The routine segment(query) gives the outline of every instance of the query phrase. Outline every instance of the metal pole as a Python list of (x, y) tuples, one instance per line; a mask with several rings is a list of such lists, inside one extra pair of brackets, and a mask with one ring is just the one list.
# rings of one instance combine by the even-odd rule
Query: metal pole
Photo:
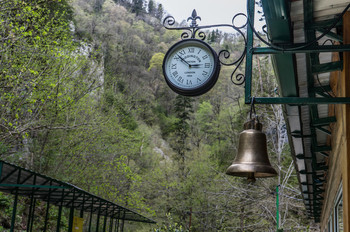
[(72, 232), (73, 224), (74, 213), (74, 209), (75, 193), (75, 188), (73, 191), (73, 199), (71, 205), (69, 217), (69, 223), (68, 232)]
[(119, 226), (120, 214), (121, 210), (119, 208), (118, 212), (118, 216), (116, 225), (117, 229), (117, 232), (119, 231)]
[(102, 201), (100, 201), (100, 204), (97, 217), (97, 221), (96, 225), (97, 223), (96, 228), (96, 232), (100, 231), (99, 230), (100, 216), (100, 212), (102, 205)]
[(113, 205), (113, 210), (110, 216), (110, 228), (109, 232), (113, 232), (113, 229), (114, 219), (113, 219), (115, 211), (115, 205)]
[[(31, 225), (32, 217), (34, 217), (34, 212), (33, 208), (35, 208), (34, 201), (34, 188), (32, 188), (32, 192), (31, 197), (29, 213), (27, 221), (27, 230), (26, 230), (27, 232), (31, 231)], [(33, 181), (33, 185), (37, 184), (36, 183), (36, 175), (34, 175)]]
[[(48, 218), (49, 214), (50, 204), (51, 193), (51, 189), (50, 187), (48, 195), (47, 204), (45, 219), (44, 224), (44, 230), (42, 231), (46, 232)], [(52, 186), (52, 181), (50, 181), (50, 186)]]
[(31, 213), (32, 213), (34, 198), (33, 194), (32, 196), (31, 194), (30, 205), (30, 206), (28, 214), (27, 223), (27, 227), (26, 231), (29, 232), (30, 228), (30, 224), (32, 215)]
[(73, 203), (70, 208), (69, 220), (68, 231), (68, 232), (72, 232), (73, 224), (74, 214), (74, 210)]
[[(16, 187), (14, 203), (13, 204), (12, 217), (11, 221), (11, 225), (10, 232), (13, 232), (14, 231), (16, 215), (17, 206), (18, 196), (18, 187)], [(20, 180), (21, 173), (21, 169), (19, 169), (18, 172), (17, 180), (17, 184), (19, 184)]]
[(279, 185), (277, 185), (276, 188), (276, 216), (277, 228), (277, 232), (279, 231)]
[(91, 225), (92, 221), (93, 211), (94, 198), (92, 196), (91, 210), (89, 223), (89, 227), (88, 231), (91, 232)]
[(85, 194), (84, 192), (83, 198), (83, 202), (82, 207), (80, 211), (80, 218), (82, 218), (83, 220), (83, 225), (82, 225), (84, 229), (84, 216), (85, 201)]
[(114, 221), (112, 217), (110, 217), (110, 223), (109, 228), (110, 226), (109, 232), (113, 232), (113, 227)]
[(126, 213), (124, 209), (123, 214), (122, 223), (121, 228), (121, 232), (124, 232), (124, 227), (125, 219), (125, 215)]
[(247, 15), (248, 19), (247, 32), (246, 63), (245, 76), (246, 79), (245, 84), (245, 103), (250, 105), (251, 101), (252, 83), (252, 71), (253, 65), (252, 67), (253, 57), (252, 51), (253, 45), (253, 39), (254, 39), (253, 35), (253, 31), (252, 27), (254, 27), (255, 0), (247, 0), (248, 5), (247, 6), (247, 10), (248, 14)]
[(83, 196), (83, 200), (82, 209), (80, 211), (80, 218), (83, 218), (84, 216), (85, 201), (85, 192)]
[(0, 162), (0, 179), (1, 181), (2, 173), (3, 162)]
[(119, 217), (116, 221), (115, 227), (115, 231), (118, 232), (119, 230)]
[(34, 220), (35, 212), (36, 198), (34, 198), (33, 208), (31, 220), (30, 228), (30, 232), (34, 231), (33, 230), (33, 228)]
[(103, 229), (104, 232), (106, 231), (107, 217), (107, 213), (104, 218)]
[(62, 211), (63, 199), (64, 201), (63, 197), (64, 199), (64, 191), (66, 190), (62, 189), (62, 197), (59, 208), (58, 217), (57, 221), (56, 232), (59, 232), (60, 230), (60, 226)]

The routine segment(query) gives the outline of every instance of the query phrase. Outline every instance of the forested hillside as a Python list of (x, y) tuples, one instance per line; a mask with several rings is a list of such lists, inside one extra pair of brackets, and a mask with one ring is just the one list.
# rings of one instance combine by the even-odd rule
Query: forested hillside
[[(232, 84), (230, 77), (233, 67), (223, 67), (217, 84), (210, 92), (199, 97), (190, 98), (177, 95), (170, 90), (164, 80), (161, 68), (164, 55), (168, 48), (181, 38), (181, 33), (164, 29), (161, 22), (166, 9), (154, 1), (129, 0), (2, 0), (0, 7), (0, 159), (13, 163), (75, 185), (94, 194), (136, 211), (157, 221), (157, 226), (134, 223), (125, 226), (126, 231), (229, 231), (276, 231), (276, 186), (280, 184), (280, 205), (281, 227), (286, 231), (311, 231), (315, 226), (309, 224), (289, 151), (286, 127), (283, 118), (283, 109), (279, 106), (256, 106), (268, 138), (270, 161), (280, 175), (276, 178), (259, 179), (254, 183), (248, 183), (246, 179), (228, 176), (224, 173), (236, 155), (239, 134), (243, 129), (243, 124), (249, 117), (250, 106), (243, 105), (243, 88)], [(254, 92), (260, 96), (276, 96), (278, 92), (269, 57), (261, 56), (254, 61)], [(233, 51), (231, 55), (239, 57), (243, 42), (239, 35), (229, 34), (215, 30), (208, 32), (207, 41), (215, 50), (226, 49)], [(10, 208), (12, 204), (11, 196), (0, 193), (0, 231), (7, 231), (11, 219)], [(20, 231), (26, 223), (24, 217), (17, 220), (16, 229)], [(40, 231), (44, 214), (35, 221), (35, 231)], [(50, 217), (54, 222), (56, 213), (52, 212)], [(27, 209), (24, 205), (21, 209), (25, 216)], [(27, 202), (21, 199), (22, 206)]]

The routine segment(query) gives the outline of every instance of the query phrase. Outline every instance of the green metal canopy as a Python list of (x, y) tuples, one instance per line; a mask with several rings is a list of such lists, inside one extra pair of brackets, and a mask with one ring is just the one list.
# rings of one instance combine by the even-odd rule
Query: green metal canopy
[[(33, 210), (33, 200), (41, 200), (47, 202), (47, 208), (49, 208), (50, 204), (60, 207), (59, 214), (59, 220), (61, 216), (62, 207), (70, 208), (72, 210), (79, 210), (82, 214), (85, 212), (98, 215), (98, 224), (100, 216), (105, 216), (104, 226), (105, 228), (107, 218), (110, 218), (110, 221), (117, 220), (119, 224), (119, 219), (123, 221), (131, 221), (147, 223), (156, 223), (156, 222), (133, 211), (87, 192), (71, 184), (54, 179), (4, 161), (0, 161), (0, 191), (15, 195), (15, 198), (13, 210), (13, 215), (11, 223), (11, 231), (14, 231), (14, 226), (16, 214), (17, 200), (18, 196), (23, 196), (31, 198), (31, 207), (30, 211)], [(70, 223), (70, 228), (73, 220), (73, 214), (72, 212), (69, 223)], [(31, 227), (29, 222), (27, 227)]]
[[(303, 198), (310, 217), (314, 218), (316, 222), (320, 221), (328, 165), (325, 160), (332, 148), (327, 141), (328, 136), (331, 136), (330, 124), (336, 122), (336, 118), (329, 115), (329, 104), (349, 103), (349, 99), (334, 97), (330, 85), (330, 75), (332, 71), (342, 70), (342, 61), (332, 61), (332, 52), (348, 51), (348, 45), (342, 45), (342, 15), (349, 7), (349, 1), (339, 0), (335, 6), (332, 1), (324, 0), (315, 1), (305, 0), (266, 0), (262, 2), (267, 25), (269, 38), (272, 43), (287, 48), (293, 48), (310, 43), (310, 46), (299, 49), (287, 49), (283, 51), (278, 51), (271, 48), (257, 48), (253, 50), (253, 54), (273, 54), (272, 57), (275, 73), (280, 85), (280, 93), (283, 98), (274, 100), (284, 105), (285, 118), (289, 134), (289, 140), (299, 180)], [(324, 37), (319, 39), (324, 32)], [(334, 43), (339, 41), (340, 45)]]

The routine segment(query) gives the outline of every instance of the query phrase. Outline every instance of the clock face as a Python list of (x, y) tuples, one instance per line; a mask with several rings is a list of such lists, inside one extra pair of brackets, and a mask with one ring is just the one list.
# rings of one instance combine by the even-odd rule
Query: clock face
[(220, 66), (217, 55), (211, 47), (203, 41), (195, 39), (187, 39), (177, 43), (170, 48), (165, 57), (163, 63), (163, 71), (166, 81), (170, 88), (181, 95), (192, 96), (196, 96), (204, 93), (210, 90), (216, 82), (220, 71)]

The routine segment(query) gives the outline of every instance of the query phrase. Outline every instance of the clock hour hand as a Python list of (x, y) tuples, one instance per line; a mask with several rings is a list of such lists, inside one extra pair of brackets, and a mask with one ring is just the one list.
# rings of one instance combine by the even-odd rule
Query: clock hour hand
[(199, 67), (203, 64), (192, 64), (191, 67)]
[(181, 57), (182, 56), (177, 55), (181, 60), (181, 61), (185, 63), (190, 67), (191, 67), (193, 66), (186, 61), (186, 60)]

